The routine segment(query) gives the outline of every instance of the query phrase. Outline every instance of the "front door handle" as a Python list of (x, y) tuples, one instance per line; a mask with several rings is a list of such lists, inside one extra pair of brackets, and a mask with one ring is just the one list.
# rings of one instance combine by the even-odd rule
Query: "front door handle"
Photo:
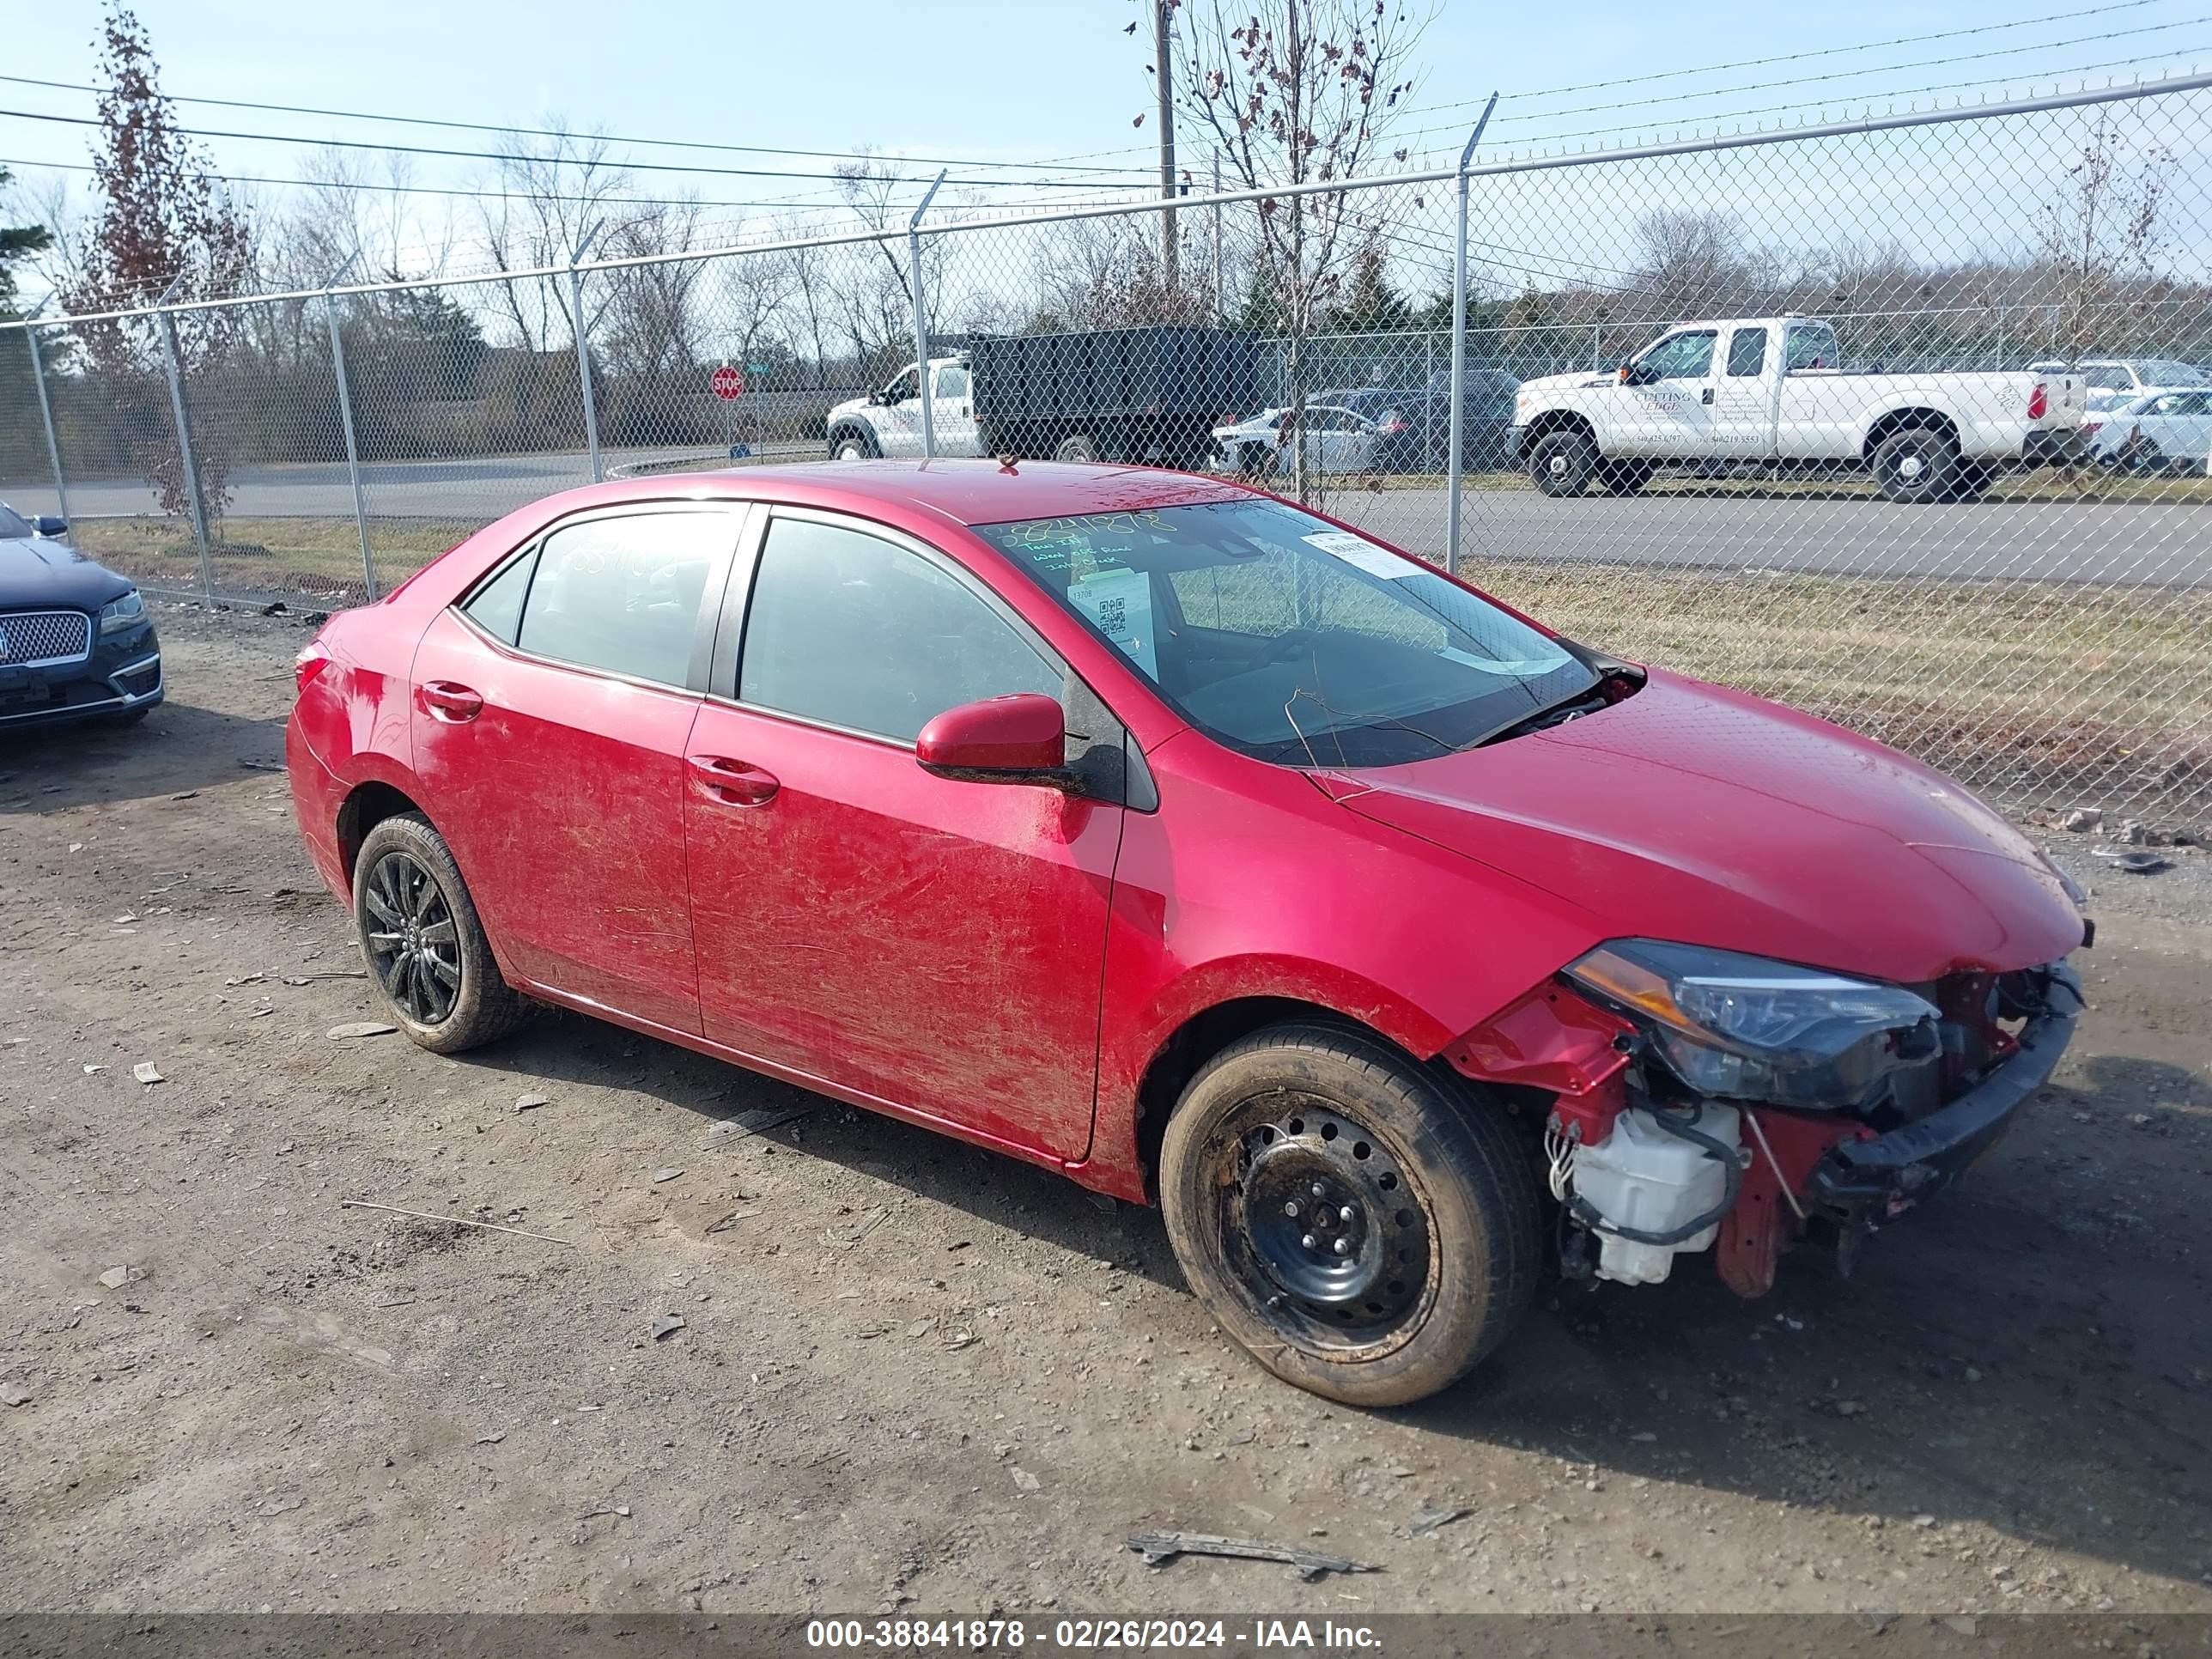
[(781, 782), (772, 774), (742, 761), (715, 756), (692, 756), (687, 760), (695, 785), (706, 798), (723, 805), (750, 807), (767, 805), (779, 791)]
[(1704, 388), (1702, 392), (1701, 401), (1705, 405), (1712, 405), (1716, 401), (1716, 393), (1714, 388), (1708, 386)]
[(421, 699), (427, 710), (435, 718), (448, 723), (460, 723), (473, 720), (482, 712), (483, 698), (472, 689), (457, 683), (431, 680), (421, 687)]

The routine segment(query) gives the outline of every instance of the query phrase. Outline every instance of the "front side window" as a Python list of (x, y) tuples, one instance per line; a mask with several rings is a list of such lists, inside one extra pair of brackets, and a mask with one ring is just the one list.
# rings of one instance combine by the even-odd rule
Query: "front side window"
[(1730, 377), (1757, 376), (1763, 372), (1769, 331), (1764, 328), (1740, 328), (1732, 335), (1728, 360), (1728, 373)]
[(1825, 323), (1790, 325), (1785, 331), (1785, 369), (1791, 372), (1820, 369), (1832, 370), (1839, 367), (1839, 349), (1833, 329)]
[(781, 516), (771, 524), (754, 582), (741, 653), (738, 701), (830, 726), (910, 744), (936, 714), (969, 702), (1026, 690), (1063, 697), (1064, 672), (1039, 653), (1012, 622), (959, 580), (921, 555), (861, 530)]
[(1425, 567), (1283, 503), (1243, 501), (1041, 520), (975, 527), (1079, 622), (1117, 649), (1178, 714), (1226, 745), (1265, 760), (1298, 766), (1385, 766), (1419, 760), (1477, 744), (1530, 714), (1592, 689), (1596, 673), (1566, 647)]
[(526, 652), (581, 666), (674, 686), (685, 684), (709, 576), (735, 541), (737, 518), (723, 512), (647, 513), (590, 520), (556, 530), (544, 542), (522, 605), (517, 647)]
[(884, 396), (888, 401), (896, 404), (915, 400), (918, 396), (919, 377), (916, 369), (910, 366), (885, 387)]
[(940, 399), (964, 398), (969, 395), (969, 369), (957, 364), (945, 366), (937, 370), (935, 374), (936, 397)]
[(27, 539), (33, 538), (35, 532), (32, 526), (4, 504), (0, 504), (0, 539)]
[(1717, 337), (1713, 331), (1699, 331), (1673, 335), (1654, 345), (1638, 361), (1638, 365), (1650, 377), (1660, 380), (1703, 378), (1711, 372)]

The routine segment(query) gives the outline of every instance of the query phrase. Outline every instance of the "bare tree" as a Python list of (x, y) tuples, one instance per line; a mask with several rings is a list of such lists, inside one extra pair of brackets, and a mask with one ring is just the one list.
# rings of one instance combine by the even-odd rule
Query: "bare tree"
[[(1410, 63), (1431, 14), (1412, 15), (1395, 0), (1188, 0), (1174, 15), (1173, 94), (1185, 134), (1205, 134), (1237, 185), (1252, 191), (1322, 185), (1356, 178), (1380, 156), (1397, 111), (1418, 84)], [(1306, 394), (1306, 343), (1320, 310), (1333, 299), (1342, 281), (1342, 265), (1370, 229), (1356, 192), (1324, 191), (1264, 198), (1256, 212), (1256, 278), (1287, 341), (1292, 425), (1301, 422)], [(1304, 445), (1294, 445), (1297, 489), (1305, 496)]]
[(1159, 247), (1149, 222), (1125, 216), (1069, 222), (1050, 227), (1051, 234), (1035, 249), (1032, 282), (1040, 299), (1023, 325), (1032, 332), (1198, 322), (1211, 315), (1211, 292), (1190, 283), (1170, 288), (1164, 279)]
[[(610, 161), (605, 137), (572, 133), (556, 118), (550, 137), (534, 141), (513, 138), (503, 146), (495, 175), (501, 196), (479, 204), (479, 219), (487, 252), (495, 270), (519, 274), (496, 285), (498, 313), (514, 330), (518, 345), (532, 353), (543, 353), (573, 338), (564, 279), (520, 274), (565, 265), (584, 247), (623, 220), (617, 200), (630, 181), (629, 173)], [(594, 303), (586, 306), (586, 331), (607, 303), (604, 284), (597, 284)]]
[(2038, 244), (2049, 301), (2056, 308), (2056, 345), (2071, 359), (2091, 352), (2127, 350), (2170, 284), (2163, 273), (2169, 251), (2162, 224), (2167, 179), (2175, 161), (2170, 151), (2155, 145), (2130, 152), (2112, 114), (2102, 112), (2040, 216)]
[(1646, 213), (1637, 221), (1636, 234), (1640, 251), (1636, 278), (1663, 310), (1674, 315), (1728, 314), (1747, 298), (1753, 266), (1739, 222), (1733, 215), (1717, 210), (1662, 208)]

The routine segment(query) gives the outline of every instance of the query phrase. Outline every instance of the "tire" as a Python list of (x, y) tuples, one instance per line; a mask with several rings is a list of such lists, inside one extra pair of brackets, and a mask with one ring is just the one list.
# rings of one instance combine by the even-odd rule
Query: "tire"
[(2122, 451), (2118, 459), (2118, 470), (2133, 476), (2146, 477), (2155, 476), (2166, 470), (2169, 463), (2155, 441), (2139, 439)]
[(830, 441), (829, 451), (831, 460), (846, 461), (880, 459), (880, 451), (872, 438), (864, 434), (848, 430), (842, 430)]
[(1099, 459), (1098, 449), (1087, 434), (1075, 433), (1063, 438), (1054, 448), (1052, 459), (1057, 462), (1077, 464), (1097, 464)]
[(1953, 500), (1963, 466), (1950, 439), (1939, 429), (1924, 426), (1905, 427), (1887, 435), (1875, 449), (1869, 463), (1882, 494), (1892, 501), (1911, 504)]
[[(1488, 1355), (1511, 1331), (1534, 1291), (1543, 1243), (1534, 1163), (1502, 1114), (1462, 1098), (1377, 1038), (1359, 1030), (1302, 1023), (1265, 1029), (1216, 1055), (1190, 1084), (1164, 1132), (1158, 1182), (1168, 1233), (1193, 1290), (1224, 1331), (1279, 1378), (1347, 1405), (1377, 1407), (1407, 1404), (1449, 1386)], [(1309, 1232), (1317, 1207), (1340, 1235)]]
[(1584, 494), (1599, 465), (1599, 456), (1589, 437), (1577, 430), (1567, 429), (1551, 432), (1538, 439), (1528, 453), (1528, 469), (1533, 483), (1541, 494), (1558, 498), (1572, 498)]
[(1607, 494), (1617, 496), (1633, 496), (1642, 492), (1656, 472), (1656, 466), (1649, 462), (1616, 460), (1601, 464), (1597, 476)]
[[(383, 819), (368, 832), (356, 859), (353, 908), (362, 957), (387, 1016), (419, 1046), (440, 1054), (457, 1054), (489, 1043), (512, 1032), (526, 1018), (529, 1006), (502, 979), (460, 872), (446, 844), (425, 817), (411, 813)], [(395, 910), (400, 927), (416, 918), (409, 937), (419, 940), (425, 962), (418, 975), (405, 968), (391, 945)], [(420, 881), (425, 878), (435, 892), (425, 897)]]

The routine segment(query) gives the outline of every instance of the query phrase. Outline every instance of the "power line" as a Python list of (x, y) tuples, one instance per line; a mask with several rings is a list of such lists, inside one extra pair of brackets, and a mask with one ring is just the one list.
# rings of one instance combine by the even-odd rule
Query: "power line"
[[(1507, 94), (1511, 100), (1534, 99), (1608, 89), (1697, 75), (1736, 70), (1989, 33), (2051, 22), (2067, 22), (2154, 3), (2156, 0), (2113, 0), (2111, 3), (2014, 21), (1766, 57)], [(1426, 113), (1446, 109), (1468, 107), (1484, 101), (1480, 98), (1425, 106), (1415, 112)], [(2084, 39), (2114, 38), (2108, 33)], [(1881, 70), (1855, 72), (1881, 73)]]
[[(173, 130), (186, 136), (499, 162), (532, 161), (553, 167), (603, 165), (597, 158), (588, 161), (358, 141), (319, 139), (304, 136), (179, 127)], [(837, 174), (804, 171), (679, 165), (670, 163), (605, 161), (609, 172), (637, 171), (731, 177), (799, 179), (835, 186)], [(1092, 190), (1118, 188), (1137, 190), (1151, 188), (1144, 182), (948, 177), (945, 182), (965, 187)], [(100, 126), (99, 118), (0, 108), (0, 116), (76, 126)], [(930, 177), (892, 173), (870, 173), (868, 183), (928, 184)]]
[[(1747, 60), (1683, 68), (1597, 82), (1506, 94), (1504, 101), (1513, 102), (1775, 64), (2000, 32), (2051, 22), (2070, 23), (2083, 18), (2138, 9), (2157, 0), (2109, 0), (2108, 4), (1960, 29), (1817, 49)], [(1106, 157), (1139, 154), (1146, 147), (1132, 146), (1046, 158), (1036, 165), (1057, 167)], [(1437, 104), (1409, 106), (1402, 114), (1415, 115), (1470, 107), (1485, 101), (1477, 98)], [(1413, 130), (1407, 137), (1431, 131), (1457, 129), (1433, 127)], [(1560, 115), (1577, 112), (1552, 110), (1544, 115)], [(1745, 88), (1720, 88), (1716, 95)], [(1866, 74), (1885, 72), (1869, 69)], [(1510, 118), (1536, 118), (1534, 115)]]
[[(1521, 136), (1514, 140), (1516, 144), (1533, 146), (1621, 133), (1652, 131), (1654, 123), (1639, 121), (1559, 133)], [(2054, 87), (2057, 80), (2100, 70), (2134, 67), (2150, 63), (2170, 63), (2181, 57), (2201, 58), (2209, 48), (2194, 48), (2081, 65), (2053, 77)], [(1839, 105), (1874, 104), (1893, 100), (1975, 88), (1985, 84), (1982, 80), (1969, 80), (1868, 94), (1856, 94), (1833, 100)], [(1791, 103), (1687, 118), (1698, 125), (1711, 126), (1765, 115), (1802, 112), (1804, 106)]]
[[(595, 205), (720, 208), (758, 210), (798, 207), (814, 208), (823, 205), (800, 198), (750, 202), (708, 198), (635, 197), (625, 195), (592, 197), (535, 191), (516, 192), (389, 183), (307, 179), (281, 179), (225, 172), (220, 175), (225, 183), (257, 184), (310, 191), (330, 190), (379, 194), (423, 195), (515, 201), (546, 201)], [(0, 158), (0, 166), (33, 167), (82, 173), (96, 172), (91, 165)]]
[[(1992, 49), (1986, 52), (1930, 58), (1871, 68), (1780, 79), (1745, 86), (1699, 91), (1503, 117), (1497, 125), (1547, 120), (1583, 114), (1724, 96), (1881, 74), (1889, 74), (1939, 64), (1967, 63), (2159, 32), (2212, 21), (2212, 16), (2200, 16), (2130, 30), (2116, 31), (2027, 46)], [(1414, 130), (1406, 137), (1454, 129), (1433, 126)], [(1850, 101), (1858, 101), (1860, 97), (1902, 94), (1854, 94)], [(1975, 81), (1951, 83), (1955, 86), (1978, 84)], [(2080, 72), (2071, 68), (2061, 73)], [(2129, 62), (2149, 61), (2140, 58)]]
[[(865, 159), (852, 152), (593, 133), (579, 134), (561, 129), (515, 126), (359, 111), (176, 94), (162, 94), (167, 102), (533, 137), (568, 138), (580, 137), (625, 145), (849, 161)], [(916, 165), (1036, 171), (1042, 163), (898, 155), (886, 159)], [(0, 74), (0, 82), (100, 94), (109, 89), (98, 86)], [(1140, 173), (1148, 169), (1132, 167), (1075, 167), (1078, 172)]]

